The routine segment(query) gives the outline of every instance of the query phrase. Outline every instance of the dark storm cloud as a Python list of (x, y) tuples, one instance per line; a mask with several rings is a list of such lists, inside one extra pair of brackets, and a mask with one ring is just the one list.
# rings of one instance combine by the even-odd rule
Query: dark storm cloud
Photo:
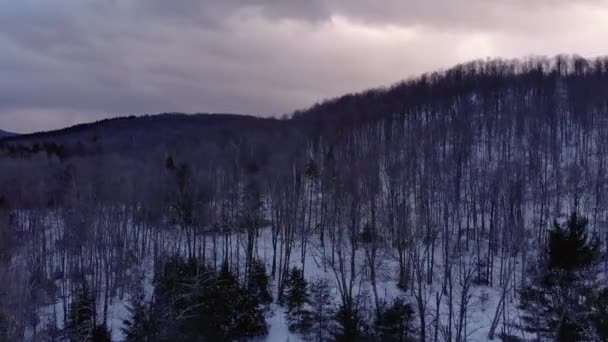
[(253, 11), (272, 19), (281, 19), (285, 18), (312, 21), (324, 20), (330, 18), (331, 13), (324, 0), (310, 0), (306, 1), (290, 0), (251, 0), (247, 1), (235, 0), (214, 1), (210, 0), (178, 0), (174, 1), (154, 0), (136, 0), (136, 7), (144, 12), (161, 17), (175, 19), (199, 25), (222, 26), (226, 18), (242, 11)]
[(226, 18), (240, 12), (256, 12), (270, 19), (291, 19), (317, 22), (330, 19), (336, 14), (373, 25), (391, 25), (408, 26), (417, 25), (445, 30), (502, 30), (506, 31), (537, 28), (540, 23), (544, 28), (558, 28), (561, 23), (550, 20), (544, 21), (553, 13), (563, 10), (564, 6), (582, 5), (593, 6), (602, 5), (601, 0), (429, 0), (310, 0), (306, 1), (296, 0), (226, 0), (222, 1), (208, 0), (176, 0), (172, 1), (156, 0), (137, 0), (138, 8), (148, 13), (164, 17), (172, 17), (202, 25), (223, 23)]
[(294, 0), (204, 1), (188, 0), (25, 0), (4, 3), (0, 14), (0, 129), (22, 131), (48, 129), (113, 115), (182, 111), (240, 112), (261, 115), (281, 114), (342, 93), (388, 84), (406, 77), (471, 59), (492, 56), (516, 57), (531, 54), (579, 53), (585, 55), (605, 54), (602, 48), (608, 28), (608, 7), (603, 2), (590, 0), (571, 1), (559, 0), (523, 1), (449, 0), (318, 0), (302, 1)]

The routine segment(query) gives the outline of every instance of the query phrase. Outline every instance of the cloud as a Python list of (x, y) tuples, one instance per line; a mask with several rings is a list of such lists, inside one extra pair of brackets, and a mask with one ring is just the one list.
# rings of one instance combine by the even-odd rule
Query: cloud
[(519, 57), (532, 54), (578, 53), (584, 55), (601, 55), (608, 28), (608, 5), (598, 1), (541, 0), (537, 2), (473, 0), (452, 1), (444, 0), (383, 1), (361, 0), (252, 0), (248, 1), (174, 0), (60, 0), (52, 2), (41, 0), (25, 0), (6, 4), (0, 14), (0, 129), (24, 132), (57, 127), (113, 115), (152, 113), (168, 111), (199, 112), (235, 112), (259, 115), (278, 115), (311, 105), (316, 101), (346, 93), (389, 84), (407, 77), (473, 59), (489, 56)]
[(247, 1), (233, 0), (216, 1), (212, 0), (175, 0), (170, 2), (161, 0), (135, 0), (136, 8), (159, 17), (169, 17), (194, 24), (205, 25), (225, 23), (226, 18), (243, 13), (256, 13), (270, 20), (284, 19), (317, 22), (330, 20), (335, 16), (341, 16), (370, 25), (422, 26), (435, 29), (452, 31), (457, 30), (512, 31), (533, 29), (536, 31), (540, 29), (562, 30), (567, 28), (559, 22), (554, 22), (552, 18), (568, 13), (573, 8), (583, 6), (594, 8), (602, 6), (602, 0), (456, 0), (386, 0), (382, 1), (360, 0), (251, 0)]

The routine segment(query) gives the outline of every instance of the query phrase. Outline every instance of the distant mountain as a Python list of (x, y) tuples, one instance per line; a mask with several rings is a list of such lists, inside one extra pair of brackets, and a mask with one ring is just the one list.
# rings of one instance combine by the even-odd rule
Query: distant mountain
[(0, 135), (0, 150), (16, 151), (18, 155), (26, 156), (45, 151), (66, 156), (116, 153), (137, 159), (144, 158), (154, 151), (163, 150), (187, 149), (192, 145), (203, 144), (221, 148), (232, 141), (262, 139), (270, 142), (275, 140), (271, 136), (286, 138), (293, 136), (287, 128), (289, 120), (283, 120), (235, 114), (198, 114), (164, 113), (155, 115), (132, 116), (107, 119), (73, 126), (58, 130), (18, 135)]
[(39, 142), (43, 140), (54, 140), (79, 139), (86, 135), (97, 135), (112, 136), (118, 134), (122, 134), (134, 131), (145, 131), (149, 134), (171, 131), (180, 128), (215, 125), (219, 124), (223, 125), (232, 123), (238, 121), (258, 120), (258, 118), (251, 116), (235, 114), (195, 114), (173, 113), (161, 113), (163, 114), (132, 116), (128, 116), (105, 119), (93, 122), (79, 124), (56, 130), (38, 132), (16, 136), (12, 135), (6, 137), (1, 141), (18, 141)]
[[(205, 113), (193, 114), (175, 113), (122, 117), (81, 124), (59, 130), (12, 136), (0, 136), (0, 155), (27, 157), (42, 151), (58, 151), (66, 157), (90, 155), (117, 154), (140, 160), (159, 152), (191, 151), (202, 146), (206, 149), (205, 156), (213, 154), (228, 156), (236, 152), (225, 147), (252, 145), (254, 149), (274, 151), (274, 156), (288, 159), (297, 153), (319, 144), (331, 151), (362, 129), (379, 125), (384, 129), (395, 122), (413, 120), (418, 126), (408, 128), (410, 137), (423, 131), (443, 130), (457, 123), (461, 125), (481, 123), (494, 130), (497, 118), (518, 122), (517, 134), (525, 127), (540, 128), (538, 121), (547, 120), (555, 135), (555, 120), (550, 114), (567, 105), (576, 123), (585, 127), (600, 119), (593, 117), (589, 108), (598, 107), (597, 114), (608, 110), (604, 108), (608, 78), (608, 57), (589, 60), (574, 56), (558, 56), (554, 58), (534, 57), (522, 60), (508, 60), (498, 59), (465, 63), (449, 69), (421, 75), (389, 86), (346, 95), (323, 101), (305, 109), (294, 112), (289, 119), (264, 118), (248, 115)], [(454, 137), (450, 135), (440, 142), (444, 149)], [(391, 139), (396, 132), (388, 131), (382, 139)], [(454, 135), (462, 139), (462, 132), (458, 131)], [(498, 114), (489, 115), (491, 109)]]
[(0, 130), (0, 139), (2, 138), (16, 136), (17, 134)]

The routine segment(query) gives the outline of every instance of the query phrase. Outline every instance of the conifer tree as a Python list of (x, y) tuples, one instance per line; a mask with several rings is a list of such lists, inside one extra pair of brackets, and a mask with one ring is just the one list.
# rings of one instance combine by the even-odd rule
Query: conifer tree
[(580, 217), (573, 213), (564, 228), (555, 221), (554, 226), (549, 235), (547, 258), (542, 263), (539, 273), (533, 282), (520, 291), (521, 299), (520, 307), (523, 311), (524, 329), (529, 332), (536, 333), (543, 337), (553, 338), (559, 341), (575, 341), (587, 338), (588, 331), (593, 330), (589, 323), (590, 315), (590, 309), (585, 299), (593, 294), (595, 273), (593, 269), (599, 258), (599, 246), (597, 241), (589, 238), (586, 227), (588, 222), (586, 218)]
[(304, 333), (311, 327), (311, 315), (306, 306), (309, 301), (308, 284), (304, 278), (301, 270), (294, 266), (289, 273), (286, 286), (285, 299), (284, 299), (287, 310), (287, 319), (290, 331)]
[(592, 308), (592, 313), (590, 319), (594, 327), (595, 336), (601, 341), (608, 341), (608, 287), (604, 287), (596, 291), (595, 295), (591, 297), (588, 303), (589, 307)]
[(0, 312), (0, 342), (3, 342), (8, 340), (8, 321), (2, 312)]
[(138, 282), (130, 299), (130, 305), (128, 309), (130, 313), (130, 318), (125, 320), (124, 323), (123, 333), (126, 342), (148, 342), (155, 341), (159, 325), (157, 317), (154, 313), (150, 304), (146, 302), (143, 286), (141, 286), (141, 282)]
[(92, 334), (91, 342), (111, 342), (111, 336), (110, 332), (108, 328), (105, 324), (100, 324), (102, 325), (98, 325), (93, 329)]
[(70, 341), (75, 342), (85, 341), (90, 339), (95, 329), (95, 317), (96, 304), (93, 296), (85, 283), (70, 305), (66, 327), (66, 335)]
[(596, 240), (589, 239), (586, 227), (589, 221), (584, 217), (578, 217), (576, 213), (572, 213), (570, 218), (566, 224), (567, 228), (563, 228), (555, 221), (554, 227), (549, 236), (549, 245), (548, 249), (549, 259), (549, 270), (557, 270), (563, 272), (574, 272), (578, 270), (592, 266), (598, 261), (599, 255), (599, 245)]
[[(206, 324), (209, 328), (209, 335), (212, 339), (233, 340), (262, 336), (267, 334), (267, 325), (262, 311), (259, 306), (258, 298), (247, 288), (239, 285), (238, 281), (225, 263), (221, 268), (216, 281), (209, 282), (209, 289), (203, 300), (207, 304), (201, 307), (201, 317), (198, 324)], [(221, 331), (221, 335), (216, 335), (217, 330)]]
[(250, 290), (253, 296), (255, 296), (261, 304), (270, 304), (272, 301), (272, 296), (270, 288), (270, 280), (268, 274), (267, 274), (265, 265), (261, 261), (256, 259), (253, 263), (252, 268), (252, 276), (250, 286)]
[(333, 332), (334, 340), (338, 342), (357, 341), (361, 340), (362, 335), (360, 312), (351, 304), (344, 305), (344, 304), (339, 307), (334, 319), (337, 324), (337, 329)]
[(163, 313), (162, 327), (157, 336), (149, 339), (155, 341), (198, 341), (202, 340), (221, 341), (231, 341), (265, 335), (267, 331), (267, 325), (257, 297), (247, 288), (240, 285), (237, 279), (225, 263), (218, 272), (199, 266), (197, 260), (184, 261), (178, 258), (173, 258), (165, 266), (163, 272), (157, 278), (155, 290), (156, 294), (154, 306), (154, 312)]
[(413, 310), (410, 304), (406, 303), (402, 298), (396, 298), (393, 302), (391, 306), (382, 310), (376, 320), (376, 329), (381, 341), (392, 342), (400, 342), (413, 341), (413, 331), (412, 327), (413, 315)]
[[(45, 324), (45, 325), (41, 339), (44, 342), (55, 342), (62, 341), (62, 337), (61, 330), (57, 328), (56, 322), (54, 321), (50, 321)], [(1, 337), (2, 335), (0, 334), (0, 341), (4, 341)]]
[(259, 303), (257, 297), (252, 294), (246, 287), (238, 287), (238, 295), (234, 301), (234, 305), (231, 312), (230, 321), (234, 323), (230, 327), (230, 332), (227, 337), (233, 340), (237, 339), (250, 338), (266, 335), (268, 331), (268, 328), (262, 311), (259, 307)]
[(334, 314), (332, 309), (330, 288), (328, 280), (323, 278), (313, 281), (310, 285), (310, 290), (311, 296), (310, 300), (311, 308), (311, 328), (312, 338), (316, 341), (324, 341), (328, 339), (329, 335), (328, 335), (331, 322)]

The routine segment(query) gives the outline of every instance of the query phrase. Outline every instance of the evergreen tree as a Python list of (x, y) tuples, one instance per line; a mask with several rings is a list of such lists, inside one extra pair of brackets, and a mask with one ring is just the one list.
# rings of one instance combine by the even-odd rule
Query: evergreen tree
[(586, 227), (589, 221), (584, 217), (578, 217), (576, 213), (572, 213), (571, 217), (566, 224), (567, 228), (563, 228), (555, 221), (554, 227), (549, 236), (549, 244), (548, 249), (549, 261), (548, 270), (555, 270), (572, 272), (592, 266), (598, 261), (599, 255), (599, 244), (594, 239), (593, 241), (588, 237), (588, 233)]
[(579, 217), (573, 212), (564, 229), (556, 221), (553, 228), (550, 232), (547, 254), (548, 258), (542, 263), (540, 271), (534, 282), (523, 288), (520, 293), (521, 297), (520, 307), (524, 312), (523, 318), (525, 330), (545, 337), (554, 338), (558, 341), (575, 341), (588, 338), (590, 311), (584, 300), (594, 293), (593, 282), (594, 275), (592, 269), (599, 259), (599, 244), (588, 237), (586, 227), (588, 220), (583, 217)]
[(310, 302), (311, 306), (311, 328), (312, 338), (317, 341), (324, 341), (328, 339), (330, 326), (333, 316), (333, 309), (331, 305), (331, 295), (329, 283), (327, 279), (320, 278), (310, 284), (310, 288), (311, 298)]
[(210, 294), (210, 301), (214, 307), (220, 309), (216, 311), (216, 317), (212, 319), (216, 327), (220, 327), (223, 332), (222, 339), (231, 340), (249, 337), (262, 336), (267, 334), (267, 325), (262, 311), (259, 307), (259, 302), (256, 296), (248, 289), (239, 285), (238, 281), (227, 265), (223, 265), (220, 273), (215, 291)]
[(252, 276), (251, 278), (250, 289), (252, 293), (258, 300), (262, 304), (266, 305), (272, 303), (272, 296), (270, 288), (270, 280), (265, 267), (264, 263), (257, 259), (253, 261), (252, 270)]
[(93, 329), (92, 334), (91, 342), (111, 342), (111, 336), (110, 332), (105, 324), (102, 324), (97, 326)]
[(165, 168), (168, 170), (173, 170), (175, 168), (175, 164), (173, 159), (172, 156), (168, 156), (166, 159), (165, 164)]
[[(56, 322), (52, 321), (48, 321), (45, 325), (41, 339), (44, 342), (55, 342), (62, 341), (62, 337), (61, 330), (57, 328)], [(3, 341), (1, 337), (0, 336), (0, 341)]]
[(381, 341), (394, 342), (400, 342), (413, 341), (413, 334), (414, 332), (412, 327), (413, 317), (413, 310), (410, 304), (406, 303), (402, 298), (396, 298), (393, 302), (391, 306), (381, 311), (376, 321), (376, 329)]
[(608, 287), (605, 287), (596, 292), (588, 304), (592, 309), (592, 313), (590, 319), (594, 327), (596, 336), (602, 341), (608, 341)]
[(266, 335), (268, 331), (268, 328), (262, 311), (259, 307), (259, 303), (257, 297), (251, 293), (246, 287), (240, 287), (232, 309), (230, 318), (233, 323), (230, 327), (227, 337), (232, 340), (238, 339), (249, 338)]
[(337, 324), (337, 328), (333, 333), (335, 341), (340, 342), (359, 341), (364, 340), (364, 334), (362, 330), (362, 320), (359, 312), (352, 303), (340, 306), (334, 318), (334, 319)]
[(207, 325), (207, 334), (211, 340), (235, 340), (267, 335), (267, 325), (257, 297), (247, 288), (239, 285), (238, 281), (225, 263), (221, 269), (215, 280), (208, 281), (208, 288), (202, 299), (203, 302), (199, 309), (200, 315), (197, 324), (203, 326)]
[(258, 300), (248, 288), (240, 286), (236, 278), (227, 265), (223, 265), (222, 269), (218, 272), (199, 266), (196, 260), (185, 262), (178, 258), (169, 261), (156, 281), (154, 306), (156, 311), (163, 314), (162, 328), (154, 341), (199, 341), (203, 339), (214, 341), (237, 340), (265, 335), (267, 331), (267, 325)]
[(130, 305), (128, 309), (130, 313), (130, 318), (123, 321), (124, 325), (123, 332), (126, 342), (151, 342), (156, 340), (159, 324), (157, 319), (152, 310), (153, 309), (145, 300), (145, 292), (139, 281), (130, 299)]
[(70, 306), (66, 328), (66, 334), (69, 340), (73, 342), (90, 341), (90, 340), (95, 329), (95, 316), (96, 304), (93, 296), (86, 285), (83, 285), (79, 293), (77, 293)]
[(0, 314), (0, 342), (3, 342), (8, 341), (8, 321), (4, 314), (1, 311)]
[(294, 332), (303, 333), (307, 332), (311, 325), (311, 312), (305, 307), (309, 301), (308, 285), (301, 270), (295, 267), (290, 270), (287, 280), (285, 294), (285, 305), (287, 309), (287, 320), (290, 330)]

